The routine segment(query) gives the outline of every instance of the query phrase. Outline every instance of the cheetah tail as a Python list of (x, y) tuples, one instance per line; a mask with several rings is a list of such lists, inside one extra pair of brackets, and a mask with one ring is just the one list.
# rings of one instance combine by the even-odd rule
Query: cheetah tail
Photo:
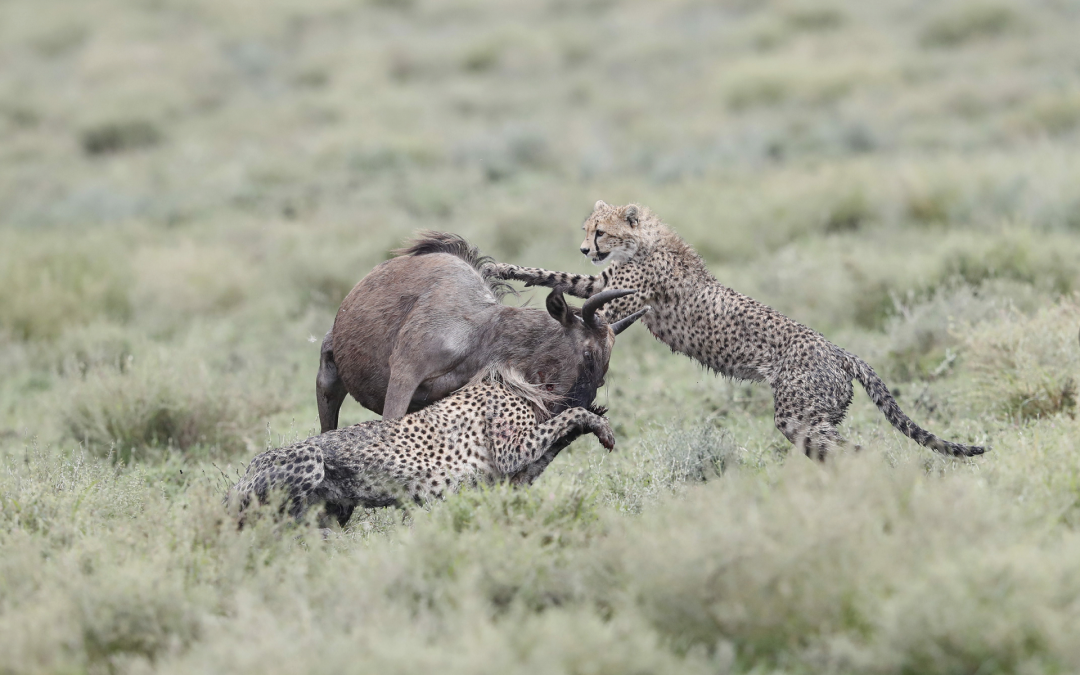
[(987, 451), (988, 447), (964, 445), (944, 440), (918, 426), (902, 410), (884, 383), (869, 364), (852, 354), (845, 352), (847, 371), (861, 383), (874, 403), (882, 412), (888, 421), (898, 430), (919, 444), (945, 455), (954, 456), (973, 456), (982, 454)]

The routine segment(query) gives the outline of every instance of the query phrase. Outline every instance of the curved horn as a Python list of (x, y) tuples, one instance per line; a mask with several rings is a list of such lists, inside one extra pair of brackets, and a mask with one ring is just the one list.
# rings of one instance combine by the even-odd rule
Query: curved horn
[(581, 311), (583, 320), (586, 326), (593, 328), (597, 326), (595, 318), (595, 312), (608, 302), (616, 298), (622, 297), (636, 292), (636, 289), (608, 289), (590, 297), (582, 306)]
[(624, 318), (609, 326), (615, 335), (618, 335), (631, 325), (642, 316), (652, 310), (650, 306), (645, 306), (640, 310)]

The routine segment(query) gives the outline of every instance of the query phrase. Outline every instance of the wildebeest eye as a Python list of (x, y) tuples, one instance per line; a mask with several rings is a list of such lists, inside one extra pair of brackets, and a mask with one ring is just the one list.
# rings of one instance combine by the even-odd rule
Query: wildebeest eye
[(591, 351), (585, 351), (584, 354), (584, 359), (590, 362), (593, 358)]

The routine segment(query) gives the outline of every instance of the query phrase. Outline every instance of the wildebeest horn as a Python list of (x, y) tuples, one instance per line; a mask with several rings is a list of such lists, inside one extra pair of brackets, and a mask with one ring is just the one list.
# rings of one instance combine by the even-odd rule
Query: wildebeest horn
[(631, 325), (638, 319), (651, 310), (651, 306), (645, 306), (640, 310), (610, 325), (610, 327), (615, 335), (618, 335)]
[(582, 306), (581, 311), (583, 320), (586, 326), (592, 328), (596, 328), (595, 312), (608, 302), (616, 298), (622, 297), (636, 292), (636, 289), (608, 289), (590, 297)]

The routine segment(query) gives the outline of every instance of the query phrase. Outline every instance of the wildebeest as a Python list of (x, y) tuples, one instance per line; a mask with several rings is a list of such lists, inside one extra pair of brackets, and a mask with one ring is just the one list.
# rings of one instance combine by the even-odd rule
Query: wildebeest
[(555, 413), (569, 407), (588, 405), (607, 368), (614, 336), (634, 322), (647, 308), (608, 326), (596, 313), (607, 301), (635, 292), (629, 289), (610, 289), (587, 300), (579, 312), (566, 304), (561, 289), (554, 289), (546, 299), (546, 309), (505, 306), (499, 302), (509, 286), (480, 272), (490, 260), (458, 235), (427, 231), (391, 259), (380, 264), (354, 287), (341, 304), (332, 329), (323, 340), (316, 390), (322, 432), (337, 429), (339, 408), (348, 393), (367, 408), (392, 420), (437, 401), (489, 371), (514, 372), (553, 396)]

